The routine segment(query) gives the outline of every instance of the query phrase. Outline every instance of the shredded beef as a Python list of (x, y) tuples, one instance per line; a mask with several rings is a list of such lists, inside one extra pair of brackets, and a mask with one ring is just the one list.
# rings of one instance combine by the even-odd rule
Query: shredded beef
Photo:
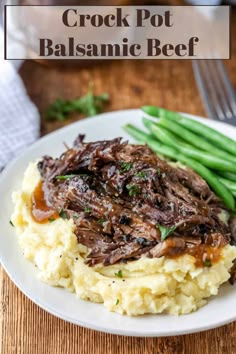
[[(108, 141), (99, 141), (85, 144), (83, 136), (79, 136), (72, 147), (56, 159), (46, 156), (37, 164), (43, 181), (43, 189), (46, 202), (49, 207), (59, 212), (63, 210), (68, 218), (73, 218), (76, 226), (76, 234), (78, 242), (88, 247), (90, 252), (85, 261), (91, 266), (100, 263), (106, 265), (138, 259), (144, 254), (148, 257), (172, 256), (184, 253), (203, 245), (208, 245), (214, 247), (221, 247), (230, 242), (235, 236), (235, 221), (231, 222), (231, 227), (220, 220), (219, 215), (225, 207), (203, 179), (190, 169), (171, 164), (155, 155), (147, 146), (139, 145), (131, 145), (118, 138)], [(172, 232), (164, 239), (159, 226), (166, 228), (172, 228)]]

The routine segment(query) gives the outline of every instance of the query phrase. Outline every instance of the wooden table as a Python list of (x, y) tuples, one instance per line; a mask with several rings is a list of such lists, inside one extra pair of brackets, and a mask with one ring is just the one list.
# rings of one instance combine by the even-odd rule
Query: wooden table
[[(236, 324), (230, 324), (217, 329), (190, 335), (161, 338), (131, 338), (106, 334), (82, 328), (65, 322), (47, 313), (34, 304), (23, 295), (10, 280), (4, 271), (0, 268), (0, 354), (61, 354), (87, 353), (92, 354), (116, 353), (175, 354), (183, 353), (190, 354), (206, 354), (211, 353), (218, 354), (231, 354), (236, 353)], [(113, 61), (85, 69), (64, 70), (53, 67), (45, 67), (33, 62), (26, 62), (21, 69), (21, 74), (29, 94), (38, 107), (42, 114), (50, 103), (59, 97), (70, 98), (85, 94), (89, 84), (93, 83), (95, 93), (110, 92), (111, 102), (106, 111), (139, 107), (145, 104), (154, 104), (174, 110), (187, 112), (193, 114), (204, 115), (204, 111), (194, 79), (190, 61), (177, 60), (131, 61)], [(232, 60), (225, 62), (235, 86), (236, 86), (236, 13), (234, 9), (232, 21), (232, 37), (234, 41), (232, 48)], [(47, 123), (42, 121), (42, 135), (58, 128), (62, 124), (56, 123)], [(67, 123), (82, 118), (78, 115), (74, 115)]]

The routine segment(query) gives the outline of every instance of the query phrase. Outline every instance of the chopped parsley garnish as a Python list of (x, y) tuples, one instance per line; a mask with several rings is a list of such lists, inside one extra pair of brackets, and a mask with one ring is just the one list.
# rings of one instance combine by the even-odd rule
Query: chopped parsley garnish
[(159, 225), (157, 225), (157, 229), (158, 227), (161, 233), (161, 241), (164, 241), (176, 228), (175, 226), (171, 227), (166, 227)]
[(76, 214), (73, 214), (73, 218), (78, 219), (80, 217)]
[(119, 270), (116, 274), (115, 272), (115, 276), (121, 278), (123, 277), (122, 270)]
[(120, 304), (119, 303), (119, 299), (116, 300), (116, 305)]
[(84, 212), (86, 213), (90, 213), (91, 211), (91, 209), (87, 207), (85, 207)]
[(45, 114), (45, 119), (49, 121), (60, 121), (62, 122), (68, 119), (69, 114), (72, 112), (78, 112), (83, 114), (87, 116), (93, 116), (101, 112), (105, 103), (109, 102), (109, 95), (106, 93), (97, 96), (93, 94), (91, 87), (85, 96), (84, 96), (70, 100), (58, 99), (50, 105)]
[(156, 173), (157, 171), (158, 176), (160, 176), (161, 172), (160, 168), (157, 168)]
[(140, 193), (139, 188), (137, 185), (133, 185), (127, 184), (129, 185), (126, 185), (127, 190), (129, 191), (129, 195), (130, 197), (134, 197), (138, 195)]
[(60, 175), (55, 178), (58, 180), (63, 181), (77, 176), (78, 175), (72, 174), (70, 175)]
[(15, 226), (11, 220), (9, 222), (12, 227), (14, 227)]
[(102, 224), (106, 221), (102, 218), (98, 220), (98, 224), (102, 225)]
[(145, 180), (147, 176), (145, 172), (141, 171), (142, 172), (139, 172), (135, 175), (139, 177), (140, 177)]
[(128, 162), (126, 162), (122, 161), (121, 164), (121, 172), (126, 172), (130, 170), (132, 168), (133, 164), (134, 163)]
[(53, 218), (48, 218), (48, 222), (50, 223), (56, 220)]
[(204, 266), (207, 267), (211, 267), (212, 265), (211, 260), (207, 259), (204, 261)]
[(59, 216), (63, 219), (67, 219), (67, 215), (65, 211), (63, 210), (65, 209), (61, 209), (59, 213)]

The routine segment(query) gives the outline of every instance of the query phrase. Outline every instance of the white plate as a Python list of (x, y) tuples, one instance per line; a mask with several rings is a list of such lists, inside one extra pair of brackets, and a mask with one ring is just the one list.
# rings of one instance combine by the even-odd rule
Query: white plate
[[(71, 144), (79, 132), (86, 135), (86, 141), (109, 139), (121, 136), (132, 141), (122, 129), (123, 125), (130, 122), (141, 127), (141, 119), (142, 113), (138, 110), (128, 110), (103, 114), (77, 122), (44, 137), (31, 146), (20, 156), (9, 165), (0, 176), (0, 190), (1, 202), (0, 223), (1, 227), (0, 234), (0, 258), (4, 268), (12, 280), (21, 291), (36, 304), (47, 311), (67, 321), (92, 329), (122, 335), (151, 337), (177, 335), (201, 331), (223, 325), (236, 319), (236, 287), (226, 284), (222, 286), (218, 295), (211, 298), (206, 306), (194, 313), (178, 317), (167, 315), (147, 315), (133, 318), (109, 312), (101, 305), (81, 300), (66, 290), (49, 286), (39, 281), (36, 276), (37, 271), (32, 264), (25, 260), (19, 248), (16, 235), (9, 223), (13, 207), (11, 199), (12, 191), (20, 188), (23, 174), (29, 162), (46, 154), (56, 157), (64, 150), (63, 142)], [(206, 124), (215, 128), (232, 138), (236, 138), (236, 129), (228, 125), (212, 121), (204, 120)]]

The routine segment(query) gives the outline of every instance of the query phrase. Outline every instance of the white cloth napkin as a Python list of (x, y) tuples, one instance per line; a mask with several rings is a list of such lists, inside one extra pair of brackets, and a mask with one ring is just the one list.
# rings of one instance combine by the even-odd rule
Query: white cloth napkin
[(39, 137), (40, 125), (40, 117), (37, 109), (28, 96), (23, 83), (17, 71), (13, 64), (15, 62), (5, 61), (3, 58), (3, 33), (0, 27), (0, 171), (27, 146), (31, 144)]

